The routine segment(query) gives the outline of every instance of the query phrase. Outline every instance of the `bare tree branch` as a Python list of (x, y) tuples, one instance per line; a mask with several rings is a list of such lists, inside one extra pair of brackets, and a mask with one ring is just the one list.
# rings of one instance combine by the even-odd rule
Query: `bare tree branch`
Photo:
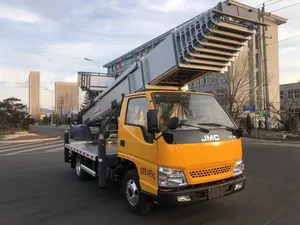
[(290, 131), (297, 129), (299, 120), (300, 112), (299, 107), (300, 109), (300, 96), (290, 95), (286, 94), (288, 93), (283, 92), (282, 98), (281, 101), (281, 107), (280, 109), (276, 109), (272, 104), (270, 104), (271, 108), (271, 118), (274, 122), (279, 124), (283, 126), (285, 130)]
[[(220, 96), (217, 96), (222, 105), (223, 105), (231, 116), (235, 120), (241, 116), (243, 112), (242, 110), (243, 106), (251, 104), (251, 94), (258, 88), (257, 84), (251, 87), (250, 83), (254, 83), (256, 79), (255, 77), (250, 79), (250, 72), (248, 58), (248, 54), (240, 54), (235, 60), (232, 64), (227, 75), (224, 84), (218, 83), (219, 87), (217, 88), (223, 87), (223, 89), (228, 91), (225, 95), (225, 93)], [(261, 81), (256, 83), (262, 83)]]

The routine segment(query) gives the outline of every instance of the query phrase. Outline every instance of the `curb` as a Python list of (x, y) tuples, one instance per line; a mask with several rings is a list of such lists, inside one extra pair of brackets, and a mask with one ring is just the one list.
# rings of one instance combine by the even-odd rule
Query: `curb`
[(58, 137), (49, 138), (41, 139), (25, 140), (18, 140), (12, 141), (8, 140), (4, 141), (0, 141), (0, 143), (9, 143), (7, 144), (12, 143), (22, 143), (33, 142), (44, 141), (53, 140), (57, 140), (61, 138), (60, 136), (56, 136)]

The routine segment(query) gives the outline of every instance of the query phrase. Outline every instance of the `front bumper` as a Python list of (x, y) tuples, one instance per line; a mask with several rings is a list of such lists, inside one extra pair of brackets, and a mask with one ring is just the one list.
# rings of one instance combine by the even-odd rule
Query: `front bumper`
[(181, 205), (190, 204), (207, 200), (209, 200), (229, 195), (241, 191), (245, 189), (246, 181), (246, 176), (239, 176), (241, 177), (231, 179), (221, 183), (217, 184), (210, 184), (205, 186), (183, 189), (184, 190), (166, 191), (161, 190), (158, 192), (157, 201), (159, 204), (176, 205)]

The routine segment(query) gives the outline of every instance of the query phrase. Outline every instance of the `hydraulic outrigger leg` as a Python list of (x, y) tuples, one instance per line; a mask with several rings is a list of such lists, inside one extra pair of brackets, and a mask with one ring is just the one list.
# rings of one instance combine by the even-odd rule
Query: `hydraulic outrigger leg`
[(106, 140), (104, 134), (101, 133), (99, 136), (98, 145), (98, 186), (102, 188), (106, 187), (107, 179), (106, 172), (107, 164), (106, 147)]
[(107, 119), (101, 126), (99, 129), (98, 150), (98, 186), (102, 188), (106, 187), (107, 183), (107, 169), (108, 159), (106, 153), (106, 141), (107, 135), (106, 128), (110, 122), (114, 120), (119, 116), (125, 94), (122, 94), (122, 99), (120, 103), (116, 103), (114, 100), (111, 104), (112, 111), (110, 115)]

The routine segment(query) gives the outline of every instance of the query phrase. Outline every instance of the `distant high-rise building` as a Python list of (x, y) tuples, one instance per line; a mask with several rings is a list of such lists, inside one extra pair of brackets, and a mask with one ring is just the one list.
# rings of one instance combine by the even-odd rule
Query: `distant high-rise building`
[(79, 90), (77, 82), (56, 82), (55, 85), (55, 112), (59, 114), (65, 114), (70, 113), (70, 112), (75, 110), (79, 110)]
[(35, 118), (39, 118), (40, 112), (40, 72), (36, 71), (31, 71), (29, 74), (29, 114), (33, 116)]

